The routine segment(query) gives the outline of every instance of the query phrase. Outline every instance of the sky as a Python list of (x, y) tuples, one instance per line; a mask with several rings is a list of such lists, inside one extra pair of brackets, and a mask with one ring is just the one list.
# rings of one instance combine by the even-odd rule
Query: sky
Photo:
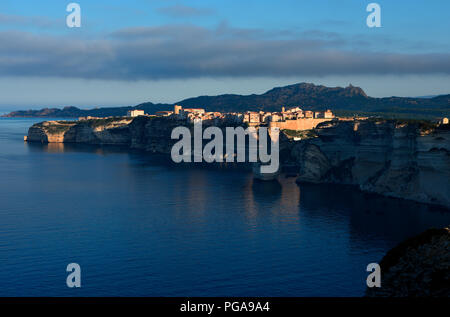
[(66, 24), (66, 7), (72, 1), (59, 0), (1, 0), (0, 5), (0, 111), (71, 105), (86, 108), (101, 106), (126, 106), (148, 101), (170, 103), (194, 96), (227, 93), (251, 94), (264, 92), (272, 88), (300, 82), (309, 82), (331, 86), (361, 86), (369, 96), (424, 96), (450, 93), (450, 0), (378, 0), (381, 10), (381, 28), (369, 28), (366, 23), (368, 4), (375, 1), (353, 0), (87, 0), (73, 1), (81, 6), (81, 28), (69, 28)]

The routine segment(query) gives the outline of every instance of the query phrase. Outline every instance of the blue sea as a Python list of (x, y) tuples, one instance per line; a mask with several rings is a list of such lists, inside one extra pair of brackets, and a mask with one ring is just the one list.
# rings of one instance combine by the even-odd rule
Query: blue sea
[[(363, 296), (365, 289), (368, 263), (379, 262), (388, 250), (406, 238), (432, 227), (441, 227), (450, 224), (450, 211), (421, 204), (362, 193), (353, 187), (330, 185), (296, 185), (295, 179), (282, 176), (275, 182), (260, 182), (253, 180), (251, 173), (244, 169), (208, 168), (197, 166), (182, 166), (170, 163), (167, 158), (117, 147), (23, 143), (28, 127), (41, 119), (0, 118), (0, 296)], [(81, 288), (67, 288), (68, 263), (78, 263), (81, 267)]]

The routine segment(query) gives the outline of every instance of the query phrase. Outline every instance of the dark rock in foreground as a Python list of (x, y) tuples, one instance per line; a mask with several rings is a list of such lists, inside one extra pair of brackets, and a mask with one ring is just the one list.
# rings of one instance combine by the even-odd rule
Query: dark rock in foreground
[(383, 258), (380, 264), (381, 270), (381, 288), (368, 288), (366, 292), (366, 296), (377, 297), (450, 297), (450, 228), (444, 229), (430, 229), (417, 236), (409, 239), (401, 243), (386, 254)]

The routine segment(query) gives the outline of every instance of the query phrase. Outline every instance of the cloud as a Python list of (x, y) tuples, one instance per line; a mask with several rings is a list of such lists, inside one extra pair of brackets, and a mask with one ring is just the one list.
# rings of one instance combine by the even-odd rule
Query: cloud
[(0, 13), (0, 26), (31, 26), (41, 28), (52, 28), (58, 26), (64, 25), (64, 21), (62, 19), (61, 21), (39, 16), (29, 16), (9, 15)]
[(164, 7), (157, 9), (157, 11), (167, 16), (175, 18), (187, 18), (192, 17), (205, 16), (214, 14), (214, 10), (206, 8), (198, 8), (177, 4), (168, 7)]
[(153, 27), (142, 27), (122, 29), (101, 38), (88, 39), (13, 31), (0, 32), (0, 75), (5, 76), (64, 77), (69, 78), (121, 80), (162, 79), (176, 79), (210, 77), (266, 77), (348, 75), (365, 75), (450, 74), (450, 54), (446, 53), (406, 54), (407, 53), (371, 51), (367, 46), (364, 50), (354, 50), (356, 39), (343, 37), (338, 34), (317, 31), (304, 31), (297, 34), (280, 31), (267, 31), (256, 29), (235, 29), (222, 22), (215, 30), (192, 25), (169, 25)]

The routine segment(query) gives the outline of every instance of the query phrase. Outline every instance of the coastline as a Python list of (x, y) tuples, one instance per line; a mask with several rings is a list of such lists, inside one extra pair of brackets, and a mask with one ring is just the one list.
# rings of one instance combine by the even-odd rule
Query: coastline
[[(26, 119), (18, 126), (12, 121), (14, 134), (8, 140), (14, 166), (23, 166), (24, 160), (16, 160), (17, 150), (22, 149), (28, 158), (26, 166), (33, 163), (34, 169), (16, 170), (17, 175), (13, 178), (19, 186), (34, 186), (29, 190), (15, 194), (26, 198), (27, 206), (18, 205), (14, 195), (8, 201), (10, 207), (19, 206), (16, 211), (38, 223), (43, 214), (52, 216), (44, 218), (44, 222), (61, 219), (61, 233), (71, 232), (72, 224), (66, 221), (67, 217), (76, 220), (84, 230), (89, 227), (93, 233), (109, 231), (111, 221), (92, 221), (106, 214), (119, 223), (137, 221), (134, 226), (125, 226), (132, 235), (143, 223), (149, 230), (141, 231), (145, 239), (138, 239), (148, 247), (155, 238), (151, 237), (153, 225), (168, 216), (171, 221), (162, 221), (168, 226), (156, 232), (155, 237), (167, 233), (168, 240), (173, 242), (173, 221), (180, 220), (180, 230), (192, 230), (217, 228), (218, 232), (223, 232), (223, 226), (248, 224), (250, 229), (258, 222), (268, 223), (269, 228), (260, 235), (265, 254), (269, 252), (265, 238), (271, 239), (273, 231), (281, 233), (273, 239), (285, 255), (286, 264), (293, 263), (293, 268), (298, 269), (297, 259), (309, 255), (311, 251), (299, 249), (299, 244), (306, 245), (313, 239), (313, 255), (322, 261), (328, 257), (324, 250), (331, 240), (330, 251), (345, 250), (353, 240), (359, 243), (353, 244), (351, 254), (342, 253), (349, 265), (345, 274), (352, 280), (359, 279), (364, 282), (366, 263), (381, 260), (389, 250), (402, 241), (429, 228), (445, 226), (448, 222), (448, 209), (437, 208), (433, 205), (412, 202), (404, 199), (394, 199), (374, 193), (361, 192), (356, 185), (318, 183), (299, 186), (295, 184), (295, 178), (288, 179), (281, 175), (276, 182), (258, 182), (253, 180), (250, 172), (235, 170), (229, 165), (220, 170), (212, 164), (195, 164), (181, 166), (172, 162), (168, 154), (145, 154), (147, 145), (141, 144), (142, 148), (131, 148), (131, 143), (125, 146), (101, 143), (91, 138), (92, 143), (75, 142), (46, 144), (31, 142), (24, 146), (20, 141), (23, 129), (37, 120)], [(248, 245), (250, 251), (254, 246), (253, 239), (237, 239), (234, 251), (238, 252)], [(37, 212), (31, 214), (25, 212), (37, 202), (53, 199), (51, 204)], [(357, 288), (348, 285), (346, 296), (364, 296), (364, 283)], [(330, 294), (342, 295), (342, 290), (324, 288), (319, 284), (317, 295)], [(307, 291), (294, 292), (305, 280), (289, 283), (294, 288), (287, 291), (299, 296), (312, 294)], [(111, 294), (119, 290), (106, 286), (97, 293), (89, 293), (88, 287), (83, 295)], [(104, 250), (105, 246), (101, 240), (91, 248), (93, 258), (97, 258), (99, 250)], [(92, 235), (75, 233), (72, 239), (84, 239), (85, 243), (92, 245)], [(145, 285), (136, 283), (140, 293), (153, 294)], [(11, 288), (3, 291), (19, 295), (33, 294)], [(283, 145), (298, 145), (304, 142), (287, 142), (283, 137)], [(169, 210), (160, 209), (159, 198), (164, 201)], [(188, 189), (173, 195), (172, 191), (178, 188)], [(122, 196), (107, 193), (126, 190)], [(165, 274), (155, 267), (151, 274)], [(227, 235), (222, 235), (224, 243), (231, 243)], [(202, 188), (200, 195), (195, 197), (196, 188)], [(121, 257), (126, 257), (128, 248), (124, 248)], [(59, 241), (57, 232), (50, 240)], [(257, 261), (261, 257), (255, 256), (247, 261)], [(106, 258), (111, 251), (107, 249), (103, 251)], [(307, 143), (316, 143), (320, 140), (310, 139)], [(170, 249), (170, 245), (162, 244), (163, 249)], [(80, 254), (85, 254), (86, 249), (79, 249)], [(206, 245), (202, 239), (197, 246)], [(362, 251), (355, 256), (355, 248)], [(31, 199), (30, 192), (38, 195)], [(105, 198), (99, 200), (98, 192)], [(208, 226), (202, 224), (209, 218)], [(330, 153), (324, 146), (323, 153)], [(334, 282), (332, 273), (328, 278)], [(241, 192), (244, 188), (245, 192), (244, 199)], [(285, 237), (282, 243), (278, 237)], [(368, 255), (368, 249), (375, 253)], [(43, 282), (36, 276), (35, 281)], [(318, 283), (313, 278), (310, 283)], [(171, 207), (175, 199), (176, 205)]]
[[(289, 165), (294, 166), (298, 175), (297, 182), (348, 184), (358, 186), (361, 191), (380, 194), (385, 196), (416, 201), (450, 208), (450, 190), (448, 181), (450, 173), (450, 131), (448, 127), (428, 126), (385, 120), (356, 120), (354, 121), (331, 121), (320, 124), (308, 138), (297, 141), (283, 133), (280, 136), (280, 161), (282, 166)], [(152, 153), (169, 154), (175, 141), (170, 138), (171, 130), (180, 124), (179, 121), (166, 118), (140, 116), (130, 120), (124, 118), (42, 123), (34, 124), (28, 131), (28, 142), (54, 143), (107, 144), (119, 145)]]

